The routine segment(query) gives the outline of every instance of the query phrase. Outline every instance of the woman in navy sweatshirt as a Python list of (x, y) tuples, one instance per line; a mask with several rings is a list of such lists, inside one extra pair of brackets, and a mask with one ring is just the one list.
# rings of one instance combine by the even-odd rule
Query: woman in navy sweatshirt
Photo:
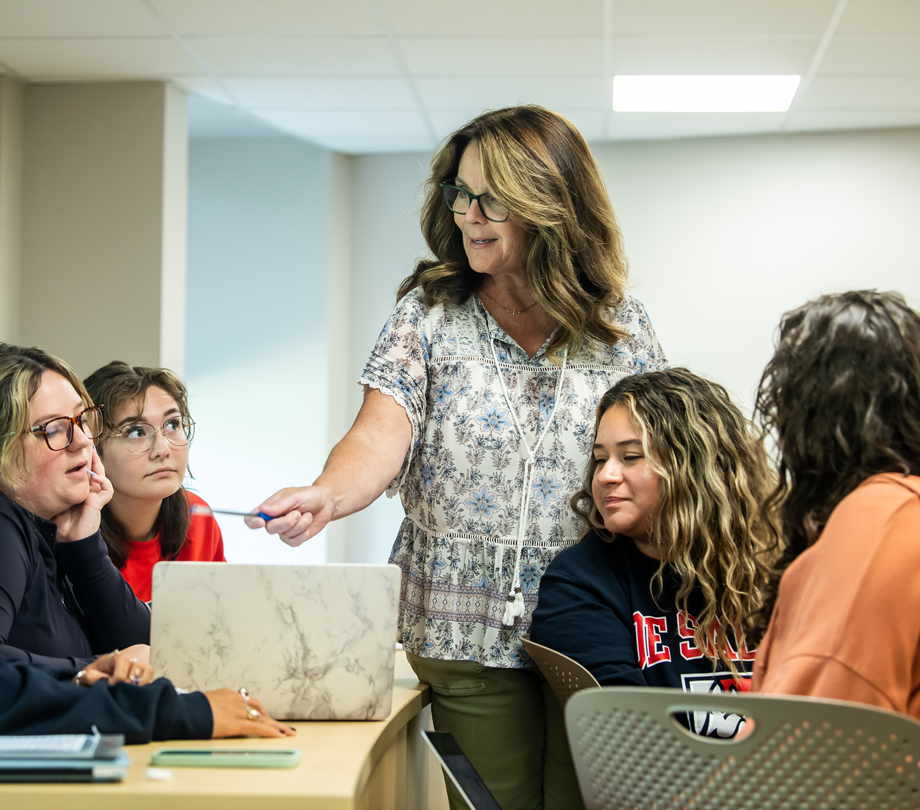
[(102, 410), (93, 406), (81, 382), (67, 364), (37, 348), (0, 344), (0, 656), (60, 667), (85, 667), (98, 655), (132, 647), (132, 655), (144, 664), (149, 655), (150, 614), (111, 562), (100, 533), (100, 511), (113, 494), (93, 442), (102, 432)]
[(79, 672), (0, 658), (0, 735), (90, 734), (95, 726), (101, 733), (125, 735), (128, 744), (170, 739), (203, 739), (234, 736), (278, 737), (295, 735), (295, 730), (268, 717), (259, 701), (245, 692), (227, 689), (179, 694), (168, 680), (160, 679), (150, 683), (154, 670), (148, 665), (140, 665), (125, 652), (115, 652), (99, 658)]
[[(694, 692), (749, 690), (753, 651), (745, 647), (743, 619), (755, 608), (778, 542), (775, 518), (761, 509), (774, 482), (760, 439), (722, 387), (680, 368), (627, 377), (604, 394), (598, 409), (595, 439), (582, 490), (572, 498), (572, 506), (587, 524), (582, 542), (560, 553), (544, 574), (530, 636), (534, 641), (568, 655), (589, 669), (602, 685), (639, 685), (675, 687)], [(733, 737), (742, 721), (738, 716), (718, 717), (701, 713), (689, 720), (692, 730), (710, 736)]]

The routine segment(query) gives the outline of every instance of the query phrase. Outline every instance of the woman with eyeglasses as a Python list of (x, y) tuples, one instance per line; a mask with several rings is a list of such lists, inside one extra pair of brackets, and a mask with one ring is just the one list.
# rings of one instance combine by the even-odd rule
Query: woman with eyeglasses
[(97, 448), (114, 490), (110, 501), (102, 511), (102, 535), (112, 559), (140, 600), (150, 603), (153, 565), (162, 560), (195, 561), (225, 561), (221, 531), (205, 501), (182, 487), (188, 464), (189, 445), (194, 435), (194, 424), (189, 415), (187, 391), (181, 380), (169, 369), (134, 367), (116, 360), (100, 368), (84, 380), (92, 400), (104, 408), (104, 428)]
[(150, 612), (138, 599), (110, 561), (100, 533), (100, 512), (112, 496), (112, 489), (92, 442), (102, 433), (102, 409), (93, 405), (81, 381), (65, 362), (37, 348), (0, 344), (0, 655), (60, 667), (85, 667), (100, 654), (129, 647), (130, 658), (143, 667), (149, 656)]
[[(523, 106), (484, 113), (451, 135), (434, 157), (420, 220), (431, 253), (401, 285), (396, 305), (361, 376), (366, 393), (358, 418), (311, 487), (281, 490), (258, 508), (276, 519), (245, 518), (297, 546), (334, 520), (362, 509), (384, 492), (400, 495), (406, 514), (389, 559), (403, 570), (398, 636), (419, 678), (431, 685), (434, 727), (453, 734), (503, 808), (573, 807), (574, 784), (559, 786), (553, 775), (552, 733), (545, 731), (544, 700), (556, 701), (522, 649), (543, 572), (559, 551), (578, 542), (581, 525), (568, 506), (590, 447), (596, 401), (621, 377), (665, 367), (667, 363), (643, 305), (626, 292), (627, 266), (621, 235), (597, 166), (583, 137), (568, 120), (541, 107)], [(464, 806), (448, 785), (453, 807)]]

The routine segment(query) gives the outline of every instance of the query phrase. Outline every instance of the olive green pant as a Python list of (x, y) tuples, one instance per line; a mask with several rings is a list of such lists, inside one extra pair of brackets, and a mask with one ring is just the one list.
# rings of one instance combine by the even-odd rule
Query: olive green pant
[[(537, 670), (491, 668), (471, 661), (452, 661), (424, 658), (410, 654), (406, 656), (419, 679), (430, 686), (434, 729), (452, 734), (503, 810), (582, 810), (583, 806), (565, 732), (562, 709), (545, 679)], [(447, 788), (452, 810), (464, 810), (467, 806), (448, 779)]]

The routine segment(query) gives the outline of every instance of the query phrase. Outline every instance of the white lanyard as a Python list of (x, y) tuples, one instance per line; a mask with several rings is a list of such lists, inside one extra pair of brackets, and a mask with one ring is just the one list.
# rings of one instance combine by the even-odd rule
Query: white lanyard
[(507, 390), (499, 364), (492, 334), (487, 321), (485, 326), (489, 332), (490, 346), (495, 367), (505, 401), (518, 434), (523, 449), (524, 465), (524, 483), (518, 525), (518, 534), (511, 589), (508, 594), (502, 622), (505, 626), (513, 626), (515, 618), (523, 616), (525, 611), (522, 589), (518, 583), (521, 556), (525, 533), (527, 514), (529, 510), (534, 469), (535, 456), (548, 432), (558, 406), (567, 362), (567, 348), (563, 350), (562, 362), (552, 410), (548, 416), (544, 427), (533, 447), (528, 445)]

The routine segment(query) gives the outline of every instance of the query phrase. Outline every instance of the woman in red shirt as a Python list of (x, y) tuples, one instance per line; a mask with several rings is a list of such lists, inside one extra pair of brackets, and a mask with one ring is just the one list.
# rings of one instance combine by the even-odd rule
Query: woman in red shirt
[(162, 560), (225, 561), (221, 532), (204, 501), (181, 486), (187, 470), (189, 445), (194, 433), (194, 424), (189, 415), (186, 388), (180, 379), (168, 369), (133, 367), (117, 360), (95, 371), (84, 382), (94, 403), (104, 406), (105, 428), (97, 448), (115, 492), (102, 513), (102, 534), (111, 558), (141, 600), (150, 603), (153, 565)]

